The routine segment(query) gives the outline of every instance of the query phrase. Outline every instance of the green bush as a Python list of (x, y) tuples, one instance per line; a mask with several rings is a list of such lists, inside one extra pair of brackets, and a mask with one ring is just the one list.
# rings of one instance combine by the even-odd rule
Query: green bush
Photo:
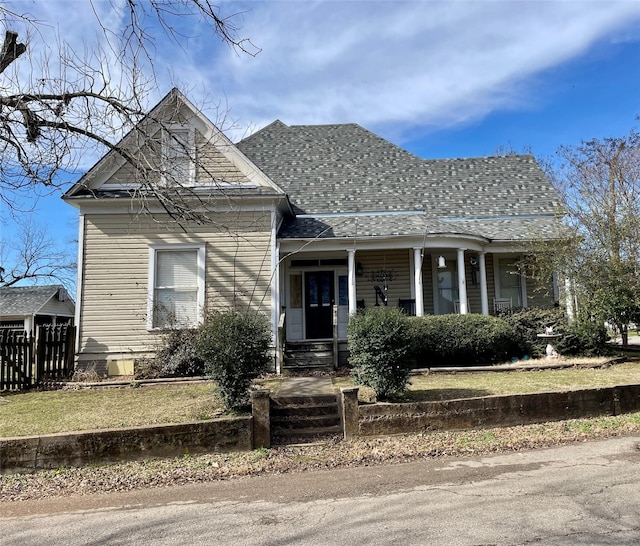
[(565, 335), (557, 341), (557, 350), (562, 355), (573, 355), (598, 356), (606, 354), (608, 349), (606, 343), (608, 340), (608, 335), (604, 323), (591, 320), (579, 319), (569, 325)]
[(351, 318), (348, 328), (349, 362), (352, 367), (352, 375), (356, 383), (372, 388), (381, 401), (393, 394), (405, 390), (411, 367), (407, 357), (409, 350), (409, 328), (408, 319), (398, 308), (381, 309), (369, 309)]
[(269, 352), (271, 341), (270, 327), (266, 318), (260, 314), (246, 312), (226, 311), (208, 316), (198, 330), (197, 346), (199, 355), (204, 361), (206, 373), (215, 381), (225, 404), (230, 409), (239, 409), (249, 404), (249, 394), (252, 381), (267, 371), (271, 360)]
[(546, 327), (553, 327), (553, 333), (562, 336), (552, 342), (560, 355), (572, 356), (577, 355), (591, 356), (605, 354), (607, 350), (606, 344), (608, 337), (604, 324), (590, 319), (580, 318), (569, 324), (568, 318), (565, 312), (558, 308), (552, 309), (530, 308), (518, 311), (504, 317), (516, 330), (522, 339), (526, 352), (536, 357), (544, 356), (547, 342), (543, 339), (537, 338), (538, 334), (544, 333)]
[(136, 379), (146, 379), (162, 377), (190, 377), (204, 375), (204, 363), (197, 353), (196, 343), (197, 337), (196, 330), (171, 330), (166, 333), (154, 358), (143, 358), (136, 360), (134, 368)]
[(472, 366), (506, 361), (523, 355), (523, 349), (516, 331), (501, 318), (475, 314), (459, 315), (449, 314), (445, 315), (417, 317), (410, 319), (411, 357), (417, 367)]
[(545, 328), (552, 327), (554, 333), (562, 336), (558, 341), (554, 341), (553, 345), (559, 347), (559, 343), (568, 332), (569, 326), (567, 317), (563, 310), (556, 308), (552, 309), (536, 308), (526, 308), (517, 311), (503, 317), (516, 331), (521, 341), (524, 353), (536, 357), (540, 357), (545, 356), (546, 341), (536, 337), (545, 332)]

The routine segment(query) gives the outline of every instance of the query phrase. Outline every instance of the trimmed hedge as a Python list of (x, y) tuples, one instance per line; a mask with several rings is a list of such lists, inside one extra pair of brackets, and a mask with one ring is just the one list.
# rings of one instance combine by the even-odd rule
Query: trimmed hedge
[(418, 317), (410, 317), (409, 337), (411, 348), (410, 353), (416, 367), (474, 366), (508, 361), (515, 357), (519, 358), (526, 354), (516, 330), (501, 318), (476, 314), (459, 315), (455, 314)]

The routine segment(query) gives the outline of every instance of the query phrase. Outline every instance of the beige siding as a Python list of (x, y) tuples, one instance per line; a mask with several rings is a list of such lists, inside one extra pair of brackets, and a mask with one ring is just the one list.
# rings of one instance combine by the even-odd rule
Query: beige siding
[(147, 314), (149, 249), (151, 245), (164, 244), (194, 243), (206, 245), (206, 299), (209, 310), (234, 305), (240, 308), (252, 307), (270, 313), (270, 266), (271, 232), (269, 212), (221, 215), (219, 225), (188, 226), (186, 233), (168, 231), (167, 224), (158, 224), (147, 218), (136, 220), (127, 215), (85, 215), (85, 226), (82, 306), (81, 359), (88, 360), (108, 357), (112, 355), (137, 355), (154, 349), (158, 334), (147, 331)]
[[(196, 150), (195, 164), (196, 168), (196, 182), (221, 182), (237, 184), (250, 182), (247, 176), (241, 171), (212, 143), (207, 141), (201, 133), (196, 132), (195, 138)], [(148, 164), (157, 172), (152, 172), (149, 182), (159, 182), (162, 169), (160, 161), (161, 153), (160, 132), (135, 154), (142, 165)], [(109, 183), (129, 183), (136, 182), (139, 178), (133, 166), (129, 163), (125, 163), (110, 179)]]
[(528, 307), (552, 308), (555, 304), (553, 286), (553, 281), (551, 278), (546, 282), (535, 281), (528, 277), (526, 281), (527, 291), (527, 303)]
[(397, 307), (400, 299), (411, 299), (411, 277), (410, 250), (406, 249), (399, 250), (359, 251), (356, 255), (356, 261), (362, 264), (364, 274), (356, 278), (356, 292), (358, 301), (364, 299), (366, 308), (375, 306), (376, 300), (374, 286), (378, 285), (383, 289), (383, 282), (370, 280), (372, 272), (383, 268), (393, 272), (393, 280), (387, 281), (388, 289), (387, 294), (389, 307)]
[(198, 155), (196, 167), (196, 179), (200, 181), (209, 181), (233, 183), (235, 184), (248, 182), (248, 177), (236, 167), (211, 143), (207, 143), (202, 135), (196, 134), (196, 146), (198, 151)]

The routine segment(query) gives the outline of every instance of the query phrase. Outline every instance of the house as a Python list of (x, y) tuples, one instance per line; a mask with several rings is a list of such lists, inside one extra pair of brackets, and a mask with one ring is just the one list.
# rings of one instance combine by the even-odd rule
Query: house
[(106, 365), (111, 373), (131, 373), (134, 358), (152, 353), (164, 328), (196, 326), (205, 311), (232, 306), (262, 311), (270, 317), (276, 346), (278, 323), (285, 326), (287, 343), (325, 341), (333, 338), (335, 308), (338, 342), (344, 358), (348, 317), (364, 306), (401, 306), (408, 314), (491, 313), (508, 308), (554, 305), (558, 297), (555, 281), (539, 287), (518, 267), (533, 241), (557, 238), (556, 194), (531, 155), (434, 160), (421, 159), (355, 124), (289, 126), (277, 120), (235, 145), (179, 92), (173, 89), (118, 146), (151, 168), (136, 168), (120, 154), (110, 151), (64, 195), (64, 200), (80, 210), (77, 313), (79, 365), (90, 362)]
[(38, 326), (52, 324), (72, 324), (75, 316), (75, 305), (63, 285), (47, 285), (49, 286), (0, 287), (0, 329), (7, 329), (30, 332), (34, 331)]

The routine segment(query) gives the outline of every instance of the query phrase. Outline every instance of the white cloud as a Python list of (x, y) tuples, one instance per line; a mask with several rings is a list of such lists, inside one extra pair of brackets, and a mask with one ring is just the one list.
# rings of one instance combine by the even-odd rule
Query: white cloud
[(542, 71), (584, 54), (601, 39), (616, 40), (618, 36), (630, 39), (632, 25), (640, 20), (640, 5), (636, 2), (392, 2), (264, 2), (238, 5), (247, 8), (242, 31), (263, 49), (255, 59), (223, 51), (215, 57), (218, 77), (210, 85), (225, 92), (233, 109), (246, 121), (260, 126), (278, 117), (288, 123), (325, 123), (355, 121), (372, 128), (394, 124), (399, 127), (449, 125), (485, 115), (494, 109), (521, 107), (530, 101), (528, 82)]
[[(241, 13), (235, 20), (240, 36), (248, 37), (263, 50), (254, 58), (231, 50), (203, 27), (186, 23), (177, 29), (187, 38), (184, 50), (158, 33), (153, 54), (161, 88), (150, 97), (150, 106), (176, 83), (186, 87), (194, 103), (200, 104), (204, 95), (229, 101), (230, 117), (248, 125), (261, 126), (278, 117), (287, 123), (328, 123), (354, 121), (375, 130), (394, 127), (397, 135), (417, 127), (449, 126), (484, 116), (496, 109), (526, 108), (535, 99), (535, 83), (540, 73), (586, 53), (598, 43), (639, 40), (640, 3), (631, 1), (485, 2), (475, 1), (419, 2), (222, 2), (223, 15)], [(12, 3), (47, 22), (78, 49), (101, 34), (89, 2), (48, 1)], [(116, 34), (123, 31), (127, 15), (119, 12), (122, 0), (94, 1), (93, 5)], [(51, 39), (45, 31), (41, 37), (44, 43)]]

